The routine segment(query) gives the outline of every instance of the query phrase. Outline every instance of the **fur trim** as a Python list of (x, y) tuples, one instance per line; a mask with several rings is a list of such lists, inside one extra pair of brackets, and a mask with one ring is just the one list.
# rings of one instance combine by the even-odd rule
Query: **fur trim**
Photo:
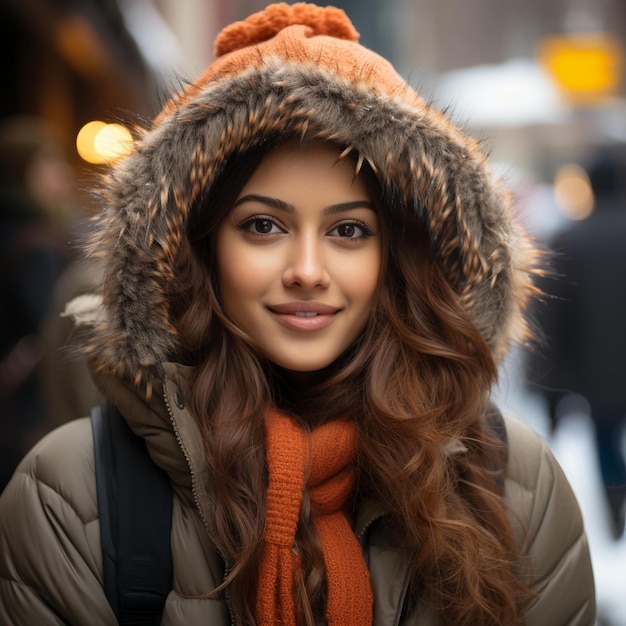
[(109, 179), (105, 194), (107, 205), (100, 218), (91, 250), (104, 266), (103, 299), (108, 318), (97, 323), (89, 348), (102, 367), (122, 373), (148, 370), (171, 357), (177, 344), (176, 330), (169, 321), (166, 286), (175, 276), (174, 262), (183, 236), (189, 208), (202, 191), (213, 183), (216, 171), (228, 154), (254, 146), (270, 134), (299, 135), (316, 140), (332, 141), (355, 150), (368, 161), (379, 177), (387, 195), (404, 195), (406, 210), (422, 216), (430, 228), (430, 239), (446, 276), (483, 335), (497, 362), (502, 360), (511, 341), (525, 342), (530, 334), (522, 312), (534, 290), (531, 275), (537, 264), (537, 252), (521, 225), (513, 217), (508, 193), (492, 178), (478, 145), (417, 97), (410, 101), (374, 92), (369, 86), (340, 78), (329, 69), (302, 62), (287, 62), (275, 57), (241, 73), (210, 82), (185, 99), (138, 141), (135, 152), (116, 167)]

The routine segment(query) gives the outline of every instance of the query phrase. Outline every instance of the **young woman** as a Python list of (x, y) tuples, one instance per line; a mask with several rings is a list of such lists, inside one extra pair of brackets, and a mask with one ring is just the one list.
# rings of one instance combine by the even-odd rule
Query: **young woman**
[[(174, 494), (171, 537), (174, 581), (163, 611), (162, 624), (512, 625), (592, 625), (595, 611), (593, 577), (579, 508), (564, 476), (545, 444), (524, 425), (499, 417), (488, 396), (509, 342), (529, 339), (522, 312), (533, 292), (534, 251), (523, 229), (513, 220), (506, 193), (492, 180), (479, 147), (423, 102), (382, 58), (358, 45), (353, 27), (341, 10), (281, 3), (224, 30), (216, 43), (217, 59), (196, 82), (168, 103), (150, 130), (138, 138), (135, 152), (110, 173), (102, 217), (91, 246), (106, 276), (97, 304), (80, 313), (91, 325), (85, 349), (99, 387), (144, 441), (154, 462), (168, 473)], [(104, 594), (91, 425), (83, 418), (56, 430), (29, 453), (0, 499), (0, 620), (4, 624), (115, 624), (115, 618)]]

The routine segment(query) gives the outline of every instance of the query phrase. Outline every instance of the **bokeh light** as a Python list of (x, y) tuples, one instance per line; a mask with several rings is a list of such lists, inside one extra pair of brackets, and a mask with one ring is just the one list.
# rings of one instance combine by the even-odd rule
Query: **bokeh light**
[(556, 203), (558, 207), (569, 219), (576, 220), (583, 220), (590, 216), (594, 208), (594, 196), (589, 177), (585, 169), (579, 165), (570, 163), (562, 166), (557, 173), (554, 180), (554, 194)]
[(76, 141), (77, 150), (82, 159), (93, 164), (113, 163), (131, 152), (133, 147), (133, 141), (131, 133), (125, 126), (115, 123), (108, 124), (101, 121), (93, 121), (84, 125), (78, 133)]

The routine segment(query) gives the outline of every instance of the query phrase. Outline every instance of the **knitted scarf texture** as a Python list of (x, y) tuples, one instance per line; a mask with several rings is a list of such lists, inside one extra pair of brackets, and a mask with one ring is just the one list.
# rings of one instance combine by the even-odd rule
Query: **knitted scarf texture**
[(256, 608), (257, 623), (261, 626), (295, 625), (294, 582), (300, 574), (301, 562), (294, 544), (304, 489), (308, 488), (313, 510), (313, 521), (322, 545), (326, 572), (327, 592), (326, 620), (329, 626), (366, 626), (372, 623), (373, 600), (367, 568), (359, 545), (344, 510), (346, 502), (353, 488), (355, 479), (355, 460), (357, 438), (354, 424), (348, 420), (338, 420), (324, 425), (308, 434), (288, 417), (277, 411), (269, 410), (265, 418), (267, 437), (267, 458), (269, 470), (264, 545), (259, 574)]

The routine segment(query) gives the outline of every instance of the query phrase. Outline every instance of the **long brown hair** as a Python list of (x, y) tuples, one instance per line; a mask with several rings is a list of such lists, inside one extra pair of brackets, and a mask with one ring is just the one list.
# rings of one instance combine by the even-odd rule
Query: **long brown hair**
[[(227, 564), (226, 590), (238, 624), (254, 624), (256, 578), (262, 546), (267, 478), (264, 449), (264, 411), (272, 404), (292, 413), (306, 427), (348, 415), (354, 418), (359, 434), (359, 479), (355, 502), (370, 496), (385, 504), (390, 530), (401, 547), (412, 552), (411, 592), (440, 614), (445, 624), (509, 625), (521, 622), (527, 593), (517, 576), (518, 556), (494, 469), (496, 442), (484, 426), (489, 390), (496, 378), (496, 367), (487, 345), (436, 263), (426, 223), (417, 207), (404, 206), (400, 194), (387, 192), (369, 169), (362, 173), (380, 198), (380, 220), (387, 239), (385, 268), (380, 282), (377, 307), (361, 337), (329, 370), (308, 398), (295, 398), (281, 372), (255, 352), (221, 309), (214, 270), (213, 233), (233, 205), (237, 195), (258, 164), (276, 142), (268, 141), (261, 147), (229, 158), (206, 194), (192, 208), (179, 262), (179, 276), (171, 291), (172, 317), (181, 337), (181, 361), (196, 366), (187, 393), (192, 411), (199, 422), (212, 475), (213, 537)], [(299, 625), (323, 623), (325, 599), (323, 554), (311, 520), (310, 504), (305, 494), (297, 536), (304, 572), (294, 596)]]

